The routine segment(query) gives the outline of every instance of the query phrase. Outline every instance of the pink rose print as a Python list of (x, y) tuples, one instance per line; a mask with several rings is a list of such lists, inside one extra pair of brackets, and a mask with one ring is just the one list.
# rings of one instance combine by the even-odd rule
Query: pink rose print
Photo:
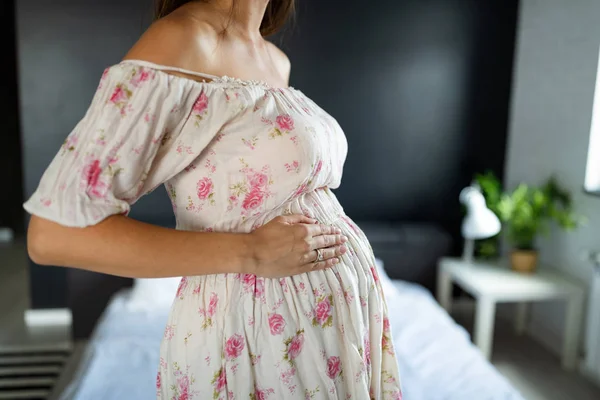
[(158, 372), (156, 378), (156, 389), (159, 390), (160, 390), (162, 386), (161, 383), (161, 374), (162, 373)]
[(246, 210), (253, 210), (261, 206), (265, 199), (265, 193), (257, 188), (253, 188), (245, 197), (242, 204), (242, 208)]
[(118, 84), (115, 88), (110, 98), (110, 102), (116, 105), (120, 105), (131, 97), (132, 93), (132, 92), (127, 89), (128, 88), (121, 84)]
[(298, 196), (302, 194), (306, 191), (307, 187), (307, 185), (305, 184), (303, 184), (296, 190), (295, 195), (296, 196)]
[(376, 270), (372, 265), (370, 268), (373, 278), (376, 283), (379, 281), (379, 278)]
[(208, 102), (208, 98), (204, 92), (202, 92), (195, 102), (193, 107), (192, 112), (196, 120), (195, 122), (195, 126), (198, 127), (200, 126), (200, 122), (203, 118), (203, 116), (207, 114)]
[(212, 293), (209, 302), (209, 308), (208, 306), (207, 314), (210, 316), (214, 316), (214, 315), (216, 311), (218, 300), (218, 296), (216, 293)]
[(317, 320), (320, 324), (323, 324), (329, 317), (331, 309), (331, 307), (328, 300), (322, 300), (317, 306), (315, 313)]
[(142, 83), (148, 81), (151, 77), (151, 73), (147, 70), (140, 68), (135, 74), (131, 80), (130, 83), (134, 86), (138, 86)]
[(121, 114), (125, 115), (127, 111), (131, 111), (131, 106), (127, 105), (128, 100), (132, 97), (132, 92), (123, 84), (117, 84), (110, 97), (109, 102), (117, 106)]
[(327, 363), (327, 374), (329, 378), (333, 380), (335, 379), (340, 375), (341, 371), (341, 363), (340, 358), (336, 356), (333, 356), (328, 358)]
[(392, 394), (392, 400), (402, 400), (402, 393), (399, 391), (397, 391)]
[(199, 114), (203, 113), (207, 108), (208, 106), (208, 98), (204, 92), (202, 92), (194, 104), (193, 109), (194, 113)]
[(204, 178), (203, 178), (197, 182), (197, 195), (200, 200), (205, 200), (211, 195), (213, 187), (213, 183), (211, 179), (207, 177), (206, 177)]
[(174, 337), (175, 333), (175, 330), (173, 325), (167, 325), (164, 332), (164, 339), (169, 341), (170, 340)]
[(284, 345), (286, 346), (286, 350), (284, 358), (285, 362), (286, 360), (292, 367), (294, 361), (298, 356), (302, 350), (304, 343), (304, 330), (299, 330), (294, 337), (289, 338), (284, 341)]
[(277, 335), (282, 334), (286, 325), (286, 324), (285, 320), (282, 315), (278, 314), (275, 313), (270, 316), (268, 320), (271, 334), (273, 335)]
[(214, 375), (212, 380), (211, 383), (213, 386), (213, 396), (214, 400), (219, 398), (219, 394), (226, 388), (227, 382), (226, 376), (226, 372), (224, 368), (219, 369)]
[(290, 131), (294, 129), (294, 122), (292, 118), (288, 115), (279, 115), (276, 119), (276, 123), (281, 130), (286, 131)]
[(360, 296), (359, 295), (359, 300), (362, 307), (367, 307), (367, 302), (365, 298), (366, 297)]
[(250, 274), (243, 274), (242, 279), (243, 282), (246, 290), (254, 286), (256, 281), (256, 275)]
[(264, 278), (258, 278), (254, 275), (250, 274), (243, 274), (241, 277), (244, 287), (245, 293), (253, 293), (255, 298), (259, 298), (263, 296), (264, 292)]
[(314, 316), (312, 324), (315, 326), (319, 326), (323, 327), (332, 326), (333, 318), (331, 314), (332, 309), (333, 305), (333, 296), (322, 296), (317, 299), (317, 304), (313, 312)]
[(389, 332), (390, 330), (390, 323), (388, 318), (386, 317), (384, 317), (383, 322), (383, 326), (384, 332)]
[(285, 371), (280, 374), (280, 380), (287, 386), (291, 386), (292, 384), (292, 379), (295, 374), (296, 374), (296, 370), (295, 368), (291, 368), (291, 369)]
[(257, 387), (255, 387), (255, 392), (251, 394), (249, 396), (251, 400), (267, 400), (270, 395), (274, 393), (274, 391), (272, 388), (268, 389), (261, 389)]
[(321, 171), (323, 162), (321, 161), (323, 160), (319, 160), (315, 168), (314, 176), (315, 174), (315, 176)]
[(97, 159), (87, 166), (85, 170), (85, 174), (87, 178), (87, 185), (93, 188), (98, 184), (98, 179), (102, 171), (100, 167), (100, 163), (98, 159)]
[(181, 280), (177, 290), (176, 297), (182, 299), (183, 297), (183, 293), (186, 287), (187, 287), (188, 281), (187, 277), (183, 277)]
[(179, 395), (176, 400), (189, 400), (189, 380), (188, 376), (183, 376), (177, 379), (177, 383), (179, 387)]
[(259, 277), (256, 281), (256, 283), (254, 289), (254, 297), (257, 298), (262, 298), (264, 294), (265, 289), (264, 284), (264, 279), (260, 278)]
[[(272, 130), (269, 135), (270, 139), (274, 139), (277, 137), (281, 137), (285, 133), (289, 134), (294, 128), (294, 122), (291, 116), (286, 114), (284, 115), (280, 115), (276, 118), (275, 125), (276, 125)], [(272, 122), (263, 118), (262, 121), (270, 125), (274, 125)]]
[(293, 161), (291, 164), (287, 163), (285, 165), (287, 172), (294, 172), (299, 173), (300, 171), (300, 165), (298, 161)]
[(235, 359), (240, 356), (243, 350), (245, 345), (243, 336), (239, 334), (235, 334), (226, 341), (225, 350), (226, 359), (231, 360)]
[[(199, 312), (204, 318), (202, 326), (202, 330), (212, 326), (213, 322), (212, 318), (213, 318), (216, 312), (218, 303), (218, 295), (213, 292), (210, 297), (209, 304), (207, 308), (200, 308)], [(200, 287), (198, 287), (194, 290), (194, 294), (198, 294), (200, 291)]]
[(249, 183), (252, 188), (263, 188), (267, 186), (269, 180), (266, 174), (257, 172), (252, 175), (249, 179)]
[(302, 349), (304, 341), (304, 337), (303, 334), (294, 337), (290, 343), (289, 347), (288, 348), (288, 354), (291, 359), (295, 359), (298, 356)]
[(367, 333), (365, 336), (364, 341), (364, 355), (365, 361), (367, 365), (371, 365), (370, 340)]
[(83, 171), (85, 181), (87, 185), (87, 193), (93, 196), (98, 198), (102, 198), (106, 195), (106, 191), (108, 188), (106, 184), (100, 181), (100, 176), (102, 172), (100, 165), (100, 161), (96, 159), (86, 166)]

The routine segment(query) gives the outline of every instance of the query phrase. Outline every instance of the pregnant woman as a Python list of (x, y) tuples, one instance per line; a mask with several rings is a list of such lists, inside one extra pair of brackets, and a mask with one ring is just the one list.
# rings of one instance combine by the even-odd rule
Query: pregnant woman
[[(33, 215), (28, 234), (29, 255), (39, 264), (75, 267), (128, 277), (182, 277), (163, 338), (157, 378), (158, 399), (401, 399), (401, 392), (385, 303), (374, 265), (374, 256), (364, 233), (346, 216), (331, 189), (339, 187), (348, 146), (339, 124), (300, 91), (288, 86), (290, 67), (287, 56), (263, 38), (275, 32), (293, 10), (293, 0), (223, 0), (203, 1), (163, 0), (158, 3), (158, 19), (119, 64), (106, 68), (87, 114), (67, 138), (24, 208)], [(166, 186), (176, 217), (176, 231), (145, 224), (126, 217), (132, 203), (162, 184)]]

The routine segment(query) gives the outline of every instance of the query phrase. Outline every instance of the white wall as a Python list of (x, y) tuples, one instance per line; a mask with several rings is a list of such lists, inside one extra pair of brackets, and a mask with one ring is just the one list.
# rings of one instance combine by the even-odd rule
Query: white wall
[[(573, 193), (576, 207), (589, 218), (588, 226), (574, 233), (554, 231), (550, 237), (539, 241), (541, 259), (585, 284), (592, 280), (592, 266), (580, 258), (582, 249), (600, 249), (600, 197), (593, 197), (582, 193), (584, 179), (600, 39), (600, 0), (521, 0), (518, 29), (509, 140), (507, 152), (506, 176), (508, 187), (513, 187), (521, 181), (538, 184), (553, 174)], [(563, 307), (557, 304), (534, 306), (532, 318), (532, 333), (552, 348), (559, 350), (563, 332)]]

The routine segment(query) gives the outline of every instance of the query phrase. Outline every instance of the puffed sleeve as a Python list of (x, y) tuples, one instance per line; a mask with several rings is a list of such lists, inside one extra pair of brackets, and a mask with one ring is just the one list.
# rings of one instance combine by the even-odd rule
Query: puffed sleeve
[(192, 163), (227, 121), (226, 99), (217, 86), (179, 77), (147, 67), (124, 62), (107, 69), (103, 75), (97, 91), (85, 116), (68, 136), (42, 177), (37, 189), (23, 206), (30, 213), (69, 227), (84, 227), (96, 224), (111, 215), (128, 213), (132, 204), (140, 197), (167, 181)]

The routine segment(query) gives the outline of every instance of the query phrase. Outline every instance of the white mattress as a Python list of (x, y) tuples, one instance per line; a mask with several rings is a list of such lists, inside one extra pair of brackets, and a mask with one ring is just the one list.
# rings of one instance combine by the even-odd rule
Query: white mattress
[[(495, 368), (487, 362), (470, 342), (468, 334), (445, 313), (426, 290), (414, 284), (398, 281), (383, 280), (398, 359), (405, 400), (523, 400), (521, 396)], [(128, 305), (129, 291), (123, 291), (116, 295), (104, 314), (90, 343), (80, 369), (72, 384), (61, 399), (94, 400), (114, 399), (145, 400), (155, 398), (155, 378), (159, 357), (159, 346), (169, 307), (155, 308), (151, 314)]]

